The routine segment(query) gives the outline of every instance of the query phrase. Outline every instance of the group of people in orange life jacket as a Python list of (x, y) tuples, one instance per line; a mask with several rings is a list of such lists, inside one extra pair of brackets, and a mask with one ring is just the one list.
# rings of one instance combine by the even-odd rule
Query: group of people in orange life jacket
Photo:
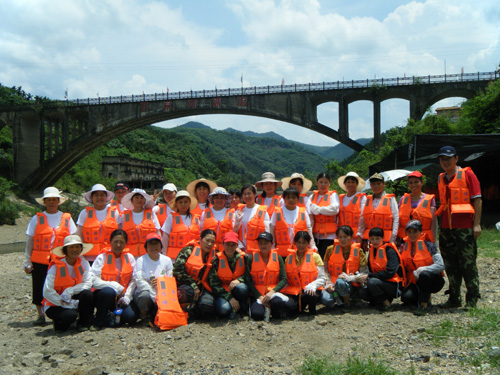
[[(33, 300), (39, 311), (38, 323), (44, 323), (44, 308), (41, 303), (40, 282), (47, 272), (48, 262), (46, 249), (60, 246), (66, 235), (76, 232), (87, 243), (92, 243), (94, 247), (84, 255), (89, 261), (95, 261), (100, 253), (111, 251), (109, 237), (114, 230), (121, 226), (126, 235), (127, 258), (130, 264), (146, 252), (146, 238), (148, 234), (162, 232), (161, 250), (172, 262), (188, 243), (193, 249), (199, 239), (200, 229), (213, 229), (215, 233), (214, 249), (224, 254), (224, 235), (229, 232), (238, 233), (237, 253), (246, 253), (245, 262), (259, 252), (260, 243), (265, 241), (258, 236), (265, 233), (280, 260), (286, 259), (291, 250), (300, 249), (297, 240), (308, 243), (303, 254), (296, 251), (285, 266), (293, 276), (284, 283), (296, 293), (285, 293), (281, 299), (289, 311), (309, 309), (314, 314), (316, 302), (320, 301), (329, 306), (342, 303), (344, 311), (348, 309), (353, 291), (361, 286), (360, 296), (383, 309), (389, 309), (391, 300), (400, 294), (404, 284), (403, 267), (392, 268), (396, 263), (390, 247), (385, 246), (375, 272), (367, 273), (370, 264), (359, 243), (370, 236), (370, 230), (379, 231), (380, 240), (390, 243), (399, 232), (404, 234), (410, 215), (402, 216), (394, 215), (394, 197), (383, 192), (383, 177), (377, 174), (369, 178), (374, 195), (367, 198), (361, 191), (366, 182), (353, 172), (339, 178), (339, 186), (348, 193), (340, 196), (328, 190), (331, 178), (326, 174), (319, 174), (316, 180), (318, 188), (309, 198), (306, 194), (313, 183), (298, 173), (278, 181), (271, 172), (266, 172), (256, 184), (243, 187), (241, 194), (244, 205), (212, 181), (201, 179), (188, 184), (187, 191), (176, 192), (174, 184), (166, 184), (162, 192), (169, 205), (154, 205), (154, 199), (138, 188), (130, 192), (125, 184), (117, 184), (115, 190), (116, 202), (110, 202), (114, 194), (101, 185), (94, 185), (84, 198), (94, 206), (83, 209), (75, 226), (71, 218), (57, 210), (57, 206), (66, 200), (56, 188), (47, 188), (38, 202), (46, 206), (46, 212), (35, 215), (27, 230), (28, 238), (26, 250), (25, 271), (33, 273)], [(228, 303), (234, 311), (238, 307), (232, 295), (236, 282), (226, 286), (226, 302), (215, 303), (217, 314), (228, 315)], [(264, 305), (272, 307), (270, 294), (277, 292), (278, 284), (257, 298), (253, 316), (258, 316)], [(420, 241), (429, 255), (421, 262), (439, 264), (439, 253), (429, 248), (429, 241)], [(432, 240), (433, 224), (423, 212), (418, 217), (424, 218), (420, 232)], [(426, 302), (421, 299), (420, 287), (405, 300), (426, 309)], [(128, 295), (122, 294), (121, 301), (129, 307), (131, 295), (128, 287)], [(178, 288), (181, 300), (189, 300), (191, 295)], [(200, 297), (200, 288), (193, 288), (193, 302)], [(97, 313), (96, 319), (98, 329), (105, 325)], [(126, 287), (114, 288), (115, 296), (120, 295)], [(285, 190), (282, 197), (275, 193), (280, 186)], [(423, 179), (418, 171), (408, 178)], [(145, 315), (150, 307), (139, 309), (140, 315)], [(388, 280), (388, 287), (376, 280)], [(259, 292), (256, 287), (251, 293), (254, 297)], [(194, 285), (204, 286), (200, 278)], [(258, 197), (256, 187), (264, 190)], [(281, 316), (282, 307), (273, 315)], [(435, 267), (433, 274), (438, 274), (442, 271)], [(413, 247), (410, 252), (413, 258), (416, 253)], [(314, 267), (306, 262), (307, 258), (314, 263)], [(311, 257), (301, 257), (308, 251)], [(169, 274), (166, 265), (163, 274)], [(403, 233), (398, 222), (403, 224)], [(349, 251), (348, 242), (353, 242)], [(414, 282), (420, 278), (414, 275)], [(387, 269), (381, 270), (381, 264)]]

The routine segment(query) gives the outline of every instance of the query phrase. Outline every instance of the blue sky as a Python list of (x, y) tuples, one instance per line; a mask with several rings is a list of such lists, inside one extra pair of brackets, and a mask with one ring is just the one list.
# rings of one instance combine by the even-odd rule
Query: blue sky
[[(377, 1), (369, 0), (296, 0), (284, 1), (262, 0), (194, 0), (190, 1), (110, 0), (0, 0), (0, 83), (7, 86), (20, 86), (32, 94), (62, 99), (67, 88), (70, 98), (124, 95), (170, 91), (239, 87), (242, 74), (245, 86), (279, 85), (284, 78), (286, 84), (419, 75), (451, 73), (484, 71), (493, 71), (500, 61), (500, 9), (494, 1), (478, 0)], [(335, 145), (334, 141), (309, 130), (263, 118), (225, 115), (211, 115), (173, 120), (159, 125), (170, 127), (192, 120), (202, 122), (217, 129), (230, 127), (259, 132), (274, 131), (290, 139), (317, 145)], [(373, 135), (372, 103), (368, 102), (355, 102), (348, 107), (351, 138), (369, 137)], [(409, 104), (402, 100), (391, 100), (382, 103), (382, 130), (404, 125), (409, 113)], [(319, 121), (334, 128), (338, 128), (338, 113), (336, 103), (320, 106), (318, 113)], [(463, 99), (453, 98), (437, 105), (459, 104)]]

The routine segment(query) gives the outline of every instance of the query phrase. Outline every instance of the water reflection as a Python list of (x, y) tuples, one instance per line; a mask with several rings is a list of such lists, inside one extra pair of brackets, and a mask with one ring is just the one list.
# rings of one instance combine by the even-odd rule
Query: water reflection
[(6, 254), (16, 252), (23, 252), (25, 248), (25, 242), (17, 242), (19, 243), (9, 244), (0, 244), (0, 254)]

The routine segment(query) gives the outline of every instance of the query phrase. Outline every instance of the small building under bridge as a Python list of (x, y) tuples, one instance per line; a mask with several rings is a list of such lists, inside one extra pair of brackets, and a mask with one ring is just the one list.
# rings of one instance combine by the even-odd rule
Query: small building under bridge
[(102, 176), (108, 178), (113, 178), (126, 183), (132, 188), (140, 188), (150, 190), (157, 188), (161, 188), (164, 180), (164, 164), (121, 156), (105, 156), (102, 160)]

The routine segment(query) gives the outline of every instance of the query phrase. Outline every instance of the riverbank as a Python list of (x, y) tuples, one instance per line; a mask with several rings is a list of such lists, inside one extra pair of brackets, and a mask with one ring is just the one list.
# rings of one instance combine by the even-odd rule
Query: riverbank
[(4, 225), (0, 226), (0, 245), (5, 244), (11, 244), (18, 243), (26, 241), (26, 229), (29, 222), (32, 216), (22, 216), (16, 220), (16, 225)]

